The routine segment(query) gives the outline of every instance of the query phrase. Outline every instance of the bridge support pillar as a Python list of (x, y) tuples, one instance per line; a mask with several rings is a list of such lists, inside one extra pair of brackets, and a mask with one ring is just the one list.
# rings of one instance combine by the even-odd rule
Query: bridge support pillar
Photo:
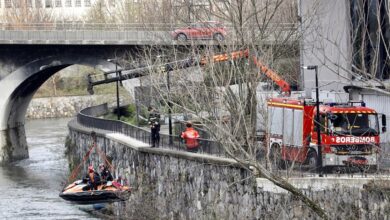
[(28, 158), (28, 150), (25, 131), (24, 125), (19, 125), (19, 126), (5, 130), (0, 131), (0, 164), (5, 164), (12, 161)]

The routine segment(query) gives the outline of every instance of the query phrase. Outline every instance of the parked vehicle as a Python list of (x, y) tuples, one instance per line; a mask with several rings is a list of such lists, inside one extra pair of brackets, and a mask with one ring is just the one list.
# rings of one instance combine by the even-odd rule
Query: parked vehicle
[(226, 35), (226, 30), (222, 23), (214, 21), (209, 21), (207, 22), (201, 22), (192, 24), (188, 27), (182, 28), (177, 29), (171, 32), (171, 36), (172, 36), (174, 40), (179, 40), (177, 41), (183, 42), (190, 39), (209, 39), (207, 40), (213, 39), (219, 42), (224, 40)]
[[(373, 109), (366, 107), (363, 101), (358, 107), (355, 102), (347, 103), (320, 103), (320, 128), (323, 169), (346, 166), (353, 166), (362, 169), (377, 169), (380, 150), (379, 143), (379, 133), (380, 133), (377, 113)], [(315, 102), (313, 102), (285, 97), (286, 98), (272, 98), (268, 100), (268, 124), (269, 148), (272, 161), (275, 161), (278, 166), (282, 165), (287, 161), (292, 161), (308, 165), (313, 168), (317, 167), (318, 153), (318, 137), (316, 127), (316, 107)], [(382, 131), (386, 131), (385, 117), (382, 115)]]

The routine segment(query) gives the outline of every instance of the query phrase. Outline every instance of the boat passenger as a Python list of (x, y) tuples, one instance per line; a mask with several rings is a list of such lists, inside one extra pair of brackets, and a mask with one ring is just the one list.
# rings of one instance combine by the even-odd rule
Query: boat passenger
[(123, 187), (122, 182), (122, 178), (120, 175), (118, 178), (112, 181), (112, 185), (116, 188), (118, 189), (122, 189)]
[(113, 177), (111, 173), (107, 167), (106, 165), (102, 164), (99, 165), (100, 174), (102, 181), (102, 183), (105, 183), (109, 181), (113, 181)]
[(101, 179), (98, 173), (96, 172), (95, 171), (92, 165), (88, 167), (88, 173), (84, 179), (83, 178), (83, 182), (86, 182), (87, 184), (88, 185), (83, 188), (84, 191), (89, 190), (97, 190), (99, 185), (101, 184)]

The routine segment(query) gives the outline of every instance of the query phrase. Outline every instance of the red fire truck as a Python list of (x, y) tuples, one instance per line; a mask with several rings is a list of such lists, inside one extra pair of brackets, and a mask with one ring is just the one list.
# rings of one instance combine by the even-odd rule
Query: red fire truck
[[(367, 108), (362, 101), (359, 106), (352, 102), (347, 103), (320, 103), (320, 127), (322, 158), (322, 165), (324, 169), (336, 167), (349, 166), (357, 166), (360, 168), (376, 168), (378, 164), (378, 159), (380, 150), (379, 145), (379, 131), (378, 115), (373, 109)], [(268, 99), (268, 129), (270, 154), (272, 159), (276, 159), (279, 164), (288, 161), (292, 161), (308, 165), (313, 168), (317, 166), (318, 154), (318, 139), (316, 121), (316, 103), (304, 100), (282, 97)], [(385, 131), (385, 116), (382, 116), (382, 130)]]

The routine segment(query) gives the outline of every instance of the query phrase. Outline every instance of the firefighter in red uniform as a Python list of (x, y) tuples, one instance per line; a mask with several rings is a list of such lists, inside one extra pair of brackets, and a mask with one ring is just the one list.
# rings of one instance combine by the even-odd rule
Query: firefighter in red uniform
[(187, 147), (187, 151), (193, 152), (197, 152), (198, 150), (199, 144), (198, 140), (199, 136), (199, 133), (192, 127), (192, 123), (190, 122), (189, 121), (186, 125), (186, 130), (181, 134), (181, 138), (183, 138), (185, 142)]

